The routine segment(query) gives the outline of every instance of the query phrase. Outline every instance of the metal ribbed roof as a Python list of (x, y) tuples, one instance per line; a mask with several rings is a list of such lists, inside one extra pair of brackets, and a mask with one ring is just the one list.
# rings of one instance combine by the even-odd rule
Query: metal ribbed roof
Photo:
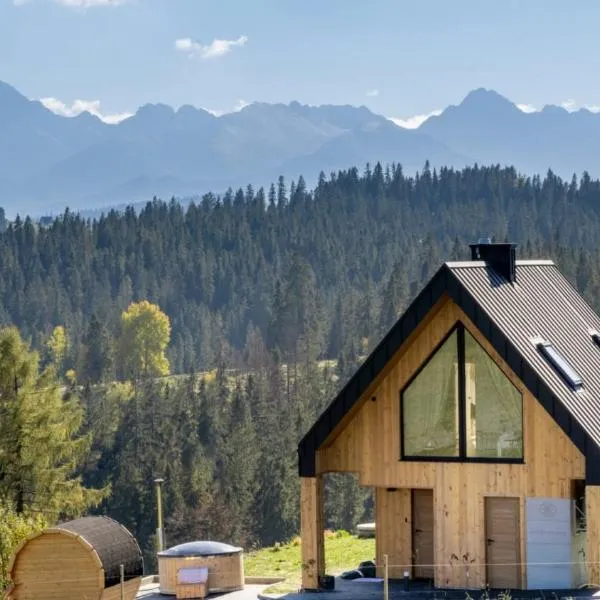
[[(364, 393), (437, 302), (447, 296), (459, 306), (578, 448), (586, 456), (586, 481), (591, 485), (600, 485), (600, 347), (596, 346), (590, 333), (591, 328), (600, 331), (600, 319), (550, 260), (515, 261), (516, 282), (510, 282), (485, 262), (475, 260), (466, 262), (448, 262), (441, 267), (300, 441), (298, 451), (300, 477), (311, 477), (316, 475), (316, 454), (345, 416), (361, 399)], [(583, 380), (583, 387), (577, 391), (571, 388), (537, 348), (536, 341), (550, 341)]]
[[(600, 445), (600, 349), (592, 340), (590, 329), (600, 330), (600, 319), (551, 261), (517, 261), (516, 283), (509, 283), (483, 262), (451, 263), (445, 264), (476, 301), (478, 306), (514, 346), (523, 359), (560, 401), (581, 427), (596, 443)], [(575, 392), (548, 362), (536, 347), (535, 341), (540, 339), (551, 342), (583, 379), (583, 388)]]

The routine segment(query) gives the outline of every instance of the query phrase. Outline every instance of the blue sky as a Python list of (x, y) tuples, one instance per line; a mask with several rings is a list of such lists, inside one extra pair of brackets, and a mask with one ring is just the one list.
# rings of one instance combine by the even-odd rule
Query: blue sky
[(481, 86), (494, 89), (516, 102), (534, 107), (569, 102), (569, 106), (600, 106), (600, 43), (597, 36), (600, 2), (580, 0), (576, 3), (545, 0), (25, 0), (0, 0), (0, 78), (31, 98), (42, 98), (56, 110), (69, 115), (85, 107), (108, 116), (130, 113), (144, 103), (190, 104), (216, 111), (229, 111), (251, 101), (366, 105), (381, 115), (402, 118), (425, 114), (461, 100), (468, 91)]

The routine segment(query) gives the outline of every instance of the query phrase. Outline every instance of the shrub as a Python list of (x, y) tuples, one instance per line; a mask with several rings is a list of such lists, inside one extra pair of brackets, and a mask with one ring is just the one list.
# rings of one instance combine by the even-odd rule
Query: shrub
[(39, 514), (31, 515), (18, 515), (10, 508), (0, 503), (0, 592), (9, 586), (8, 571), (9, 563), (12, 555), (20, 543), (30, 535), (36, 532), (44, 529), (47, 525), (43, 517)]

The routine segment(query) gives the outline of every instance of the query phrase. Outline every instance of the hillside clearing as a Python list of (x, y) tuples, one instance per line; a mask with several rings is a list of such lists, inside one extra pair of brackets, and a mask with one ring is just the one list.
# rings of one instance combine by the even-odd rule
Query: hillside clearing
[[(277, 595), (299, 590), (301, 583), (301, 564), (300, 541), (298, 537), (286, 544), (281, 544), (251, 552), (246, 555), (244, 561), (245, 575), (250, 576), (277, 577), (285, 577), (285, 581), (279, 584), (274, 584), (265, 590), (264, 594)], [(325, 535), (325, 545), (326, 573), (338, 576), (343, 571), (358, 567), (360, 561), (375, 560), (375, 539), (361, 539), (344, 531), (331, 532), (327, 531)]]

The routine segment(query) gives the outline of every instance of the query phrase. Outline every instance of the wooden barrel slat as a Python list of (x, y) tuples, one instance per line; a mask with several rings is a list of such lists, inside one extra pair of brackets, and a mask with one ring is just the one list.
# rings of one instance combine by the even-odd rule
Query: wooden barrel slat
[(141, 583), (143, 564), (139, 547), (131, 534), (117, 522), (105, 517), (87, 517), (61, 524), (30, 537), (17, 548), (9, 566), (9, 574), (15, 586), (8, 596), (8, 600), (29, 600), (36, 598), (47, 600), (120, 600), (120, 588), (118, 574), (119, 564), (126, 564), (125, 600), (134, 600)]

